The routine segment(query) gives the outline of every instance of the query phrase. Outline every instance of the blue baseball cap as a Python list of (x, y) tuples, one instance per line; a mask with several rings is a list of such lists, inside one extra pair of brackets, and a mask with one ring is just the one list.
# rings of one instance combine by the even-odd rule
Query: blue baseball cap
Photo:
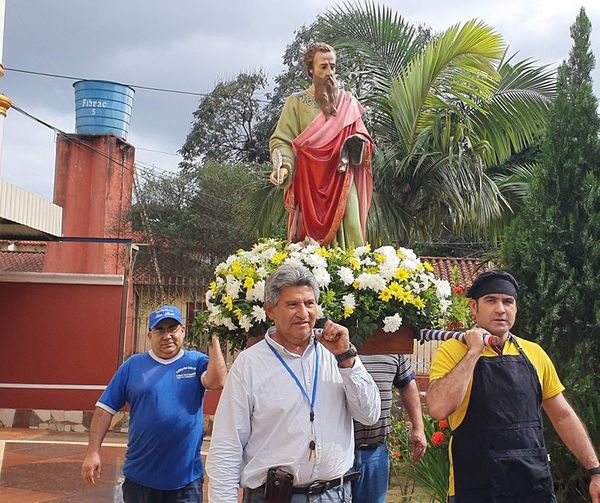
[(181, 312), (177, 307), (168, 305), (164, 305), (152, 312), (149, 316), (149, 330), (153, 330), (159, 323), (165, 319), (174, 319), (179, 323), (183, 325), (183, 318)]

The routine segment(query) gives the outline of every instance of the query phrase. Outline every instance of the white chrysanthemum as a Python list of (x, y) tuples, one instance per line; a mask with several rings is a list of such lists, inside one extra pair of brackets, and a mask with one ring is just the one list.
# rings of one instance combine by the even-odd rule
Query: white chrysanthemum
[(221, 314), (221, 309), (218, 305), (212, 304), (211, 304), (207, 306), (209, 313), (214, 314)]
[(273, 247), (264, 250), (260, 252), (261, 259), (267, 261), (271, 260), (276, 253), (277, 253), (277, 249)]
[(326, 269), (327, 263), (326, 258), (316, 254), (312, 254), (303, 256), (304, 261), (307, 265), (316, 269), (319, 268)]
[(264, 295), (265, 281), (261, 280), (252, 285), (254, 286), (248, 290), (246, 294), (246, 300), (250, 302), (256, 301), (260, 302), (264, 302)]
[(215, 310), (210, 312), (208, 319), (209, 323), (213, 326), (219, 326), (223, 325), (223, 317), (219, 308)]
[(252, 321), (250, 317), (246, 315), (243, 315), (239, 320), (238, 322), (240, 326), (244, 331), (248, 332), (253, 325)]
[(208, 308), (209, 307), (213, 304), (209, 301), (214, 298), (214, 294), (212, 290), (210, 289), (208, 289), (205, 295), (205, 302)]
[(252, 263), (255, 264), (259, 263), (261, 260), (261, 255), (255, 251), (253, 250), (254, 251), (246, 252), (242, 256)]
[(420, 294), (423, 289), (422, 284), (417, 281), (411, 281), (410, 283), (409, 281), (410, 288), (413, 292), (415, 294)]
[(238, 327), (233, 323), (232, 319), (228, 317), (224, 317), (223, 319), (222, 317), (222, 324), (227, 328), (232, 331), (234, 331), (238, 329)]
[(431, 273), (427, 272), (421, 272), (419, 275), (419, 279), (421, 283), (422, 287), (422, 290), (426, 290), (430, 288), (431, 282), (435, 279), (434, 277)]
[(369, 245), (366, 245), (358, 247), (354, 250), (354, 254), (356, 258), (359, 258), (363, 256), (364, 254), (369, 252), (370, 251), (370, 247)]
[(225, 262), (221, 262), (216, 266), (215, 271), (216, 274), (224, 274), (226, 271), (228, 267), (228, 266)]
[(402, 319), (398, 313), (392, 316), (388, 316), (383, 319), (384, 323), (383, 330), (386, 332), (394, 332), (398, 330), (402, 324)]
[(317, 243), (312, 243), (302, 247), (302, 253), (306, 255), (309, 255), (316, 254), (317, 249), (321, 246)]
[(448, 310), (451, 304), (451, 300), (447, 299), (444, 299), (440, 301), (440, 309), (442, 314), (445, 314)]
[(297, 254), (293, 254), (291, 255), (285, 259), (284, 264), (294, 266), (302, 266), (304, 265), (299, 255)]
[(401, 261), (401, 267), (411, 271), (415, 271), (421, 264), (420, 260), (418, 259), (417, 259), (406, 258)]
[(267, 269), (263, 267), (258, 267), (260, 268), (257, 268), (256, 272), (260, 278), (266, 278), (270, 274), (268, 270)]
[(252, 315), (255, 320), (259, 322), (265, 322), (267, 318), (265, 310), (260, 306), (254, 305), (252, 308)]
[(291, 243), (287, 245), (287, 249), (291, 252), (293, 253), (298, 252), (303, 249), (303, 247), (301, 243)]
[(323, 268), (318, 267), (313, 270), (313, 274), (320, 288), (324, 288), (328, 286), (331, 281), (331, 277), (327, 270)]
[(356, 279), (361, 290), (367, 289), (369, 288), (377, 292), (380, 292), (385, 289), (387, 285), (386, 281), (383, 277), (378, 274), (362, 273)]
[(232, 299), (237, 299), (241, 289), (242, 283), (238, 280), (232, 275), (227, 275), (226, 277), (227, 283), (225, 287), (227, 295), (231, 296)]
[(354, 295), (352, 294), (347, 294), (342, 297), (342, 300), (344, 309), (355, 309), (356, 307), (356, 300)]
[(411, 249), (400, 247), (399, 249), (404, 258), (410, 260), (419, 260), (417, 256), (412, 249)]
[(354, 281), (354, 277), (351, 269), (345, 266), (341, 266), (338, 270), (338, 275), (340, 278), (343, 284), (347, 286), (352, 284)]
[(378, 269), (380, 275), (388, 281), (392, 279), (397, 269), (397, 266), (392, 264), (388, 262), (381, 263)]
[(445, 280), (441, 279), (433, 279), (434, 283), (436, 287), (436, 291), (438, 299), (442, 300), (451, 297), (451, 287), (449, 282)]
[(397, 257), (396, 250), (394, 247), (390, 246), (382, 246), (373, 251), (375, 252), (374, 253), (385, 255), (387, 259), (388, 258)]

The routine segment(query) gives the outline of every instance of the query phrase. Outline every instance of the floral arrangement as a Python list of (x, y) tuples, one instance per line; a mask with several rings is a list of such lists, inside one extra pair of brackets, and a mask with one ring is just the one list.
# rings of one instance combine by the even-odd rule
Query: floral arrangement
[(416, 485), (436, 502), (446, 502), (449, 484), (449, 463), (448, 448), (450, 433), (449, 425), (447, 420), (436, 421), (428, 415), (423, 415), (425, 434), (429, 444), (427, 451), (419, 462), (413, 463), (410, 458), (410, 425), (404, 418), (393, 420), (391, 433), (388, 437), (391, 464), (395, 472), (413, 482), (413, 490)]
[(411, 249), (383, 246), (373, 250), (370, 245), (347, 249), (322, 247), (318, 244), (292, 243), (271, 239), (258, 242), (251, 250), (240, 250), (216, 267), (214, 279), (211, 283), (205, 297), (206, 307), (196, 318), (195, 330), (216, 335), (231, 342), (233, 349), (244, 348), (247, 336), (262, 336), (270, 325), (263, 307), (265, 279), (282, 264), (298, 264), (306, 266), (314, 275), (321, 291), (318, 312), (318, 318), (326, 317), (346, 326), (354, 343), (360, 345), (368, 335), (380, 327), (386, 332), (395, 332), (402, 324), (418, 328), (446, 326), (439, 323), (451, 305), (451, 290), (449, 282), (434, 277), (432, 265), (420, 260)]

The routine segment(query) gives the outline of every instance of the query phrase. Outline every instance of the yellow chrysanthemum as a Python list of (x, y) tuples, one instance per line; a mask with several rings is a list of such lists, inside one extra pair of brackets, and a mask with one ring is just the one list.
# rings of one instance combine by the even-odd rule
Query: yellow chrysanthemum
[(433, 266), (428, 262), (424, 262), (423, 265), (425, 269), (429, 272), (433, 272), (434, 270)]
[(226, 295), (223, 299), (223, 302), (228, 309), (232, 310), (233, 308), (233, 300), (231, 296), (230, 295)]
[(375, 253), (374, 256), (375, 261), (379, 264), (383, 263), (384, 262), (386, 258), (385, 255), (379, 253)]
[(351, 316), (353, 313), (355, 309), (351, 307), (346, 307), (344, 310), (343, 318), (347, 318)]
[(234, 260), (231, 264), (231, 273), (236, 277), (241, 275), (242, 273), (242, 267), (241, 263), (237, 260)]
[(352, 285), (354, 289), (358, 289), (360, 285), (358, 281), (354, 281), (352, 284)]
[(398, 268), (394, 274), (394, 278), (398, 280), (399, 281), (405, 281), (410, 278), (411, 273), (408, 269), (400, 267), (401, 268)]
[(392, 293), (390, 289), (389, 288), (385, 288), (387, 289), (382, 290), (379, 295), (379, 298), (385, 302), (388, 302), (392, 296)]
[(405, 292), (404, 288), (397, 282), (393, 282), (389, 284), (389, 289), (392, 295), (397, 298)]
[(209, 286), (210, 290), (216, 295), (218, 290), (217, 283), (214, 281), (212, 281)]
[(403, 290), (402, 292), (398, 293), (399, 294), (395, 297), (404, 304), (411, 303), (413, 302), (414, 296), (412, 292), (410, 291)]
[(248, 276), (245, 280), (244, 283), (244, 288), (248, 290), (252, 288), (254, 286), (254, 282), (255, 283), (253, 278)]
[(423, 309), (425, 307), (425, 303), (423, 299), (421, 297), (417, 296), (413, 298), (412, 303), (413, 305), (419, 309)]
[(234, 311), (235, 316), (239, 319), (241, 319), (243, 316), (244, 315), (241, 309), (237, 308)]
[(360, 262), (354, 257), (350, 257), (349, 260), (350, 265), (356, 270), (360, 270)]
[(278, 252), (276, 253), (275, 253), (271, 260), (272, 264), (279, 265), (287, 258), (287, 254), (284, 252)]
[(327, 258), (331, 256), (331, 252), (328, 249), (320, 247), (316, 250), (316, 254), (325, 258)]

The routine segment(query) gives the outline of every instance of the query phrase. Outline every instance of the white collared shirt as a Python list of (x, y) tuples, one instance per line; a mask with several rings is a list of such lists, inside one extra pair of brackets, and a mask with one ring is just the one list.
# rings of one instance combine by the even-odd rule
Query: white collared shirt
[[(377, 387), (357, 356), (353, 368), (339, 368), (333, 354), (317, 342), (320, 357), (314, 423), (310, 423), (310, 405), (289, 373), (264, 340), (239, 354), (230, 371), (217, 408), (206, 467), (209, 478), (209, 500), (221, 503), (237, 503), (238, 486), (255, 488), (265, 483), (267, 471), (272, 466), (282, 467), (294, 475), (294, 486), (318, 480), (330, 480), (341, 476), (352, 467), (354, 454), (353, 418), (364, 424), (374, 424), (380, 416), (380, 399)], [(276, 349), (304, 387), (309, 398), (312, 396), (315, 356), (314, 338), (301, 356), (288, 351), (269, 336), (272, 330), (264, 338)], [(311, 439), (316, 443), (316, 455), (309, 460)]]

